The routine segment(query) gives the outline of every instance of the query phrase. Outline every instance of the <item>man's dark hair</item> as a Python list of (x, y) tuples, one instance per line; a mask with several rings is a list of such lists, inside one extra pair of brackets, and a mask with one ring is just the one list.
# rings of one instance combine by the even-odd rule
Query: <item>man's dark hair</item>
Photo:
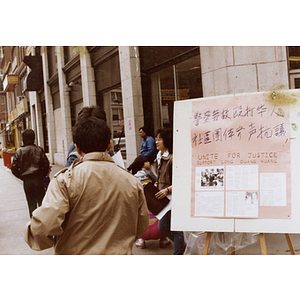
[(150, 131), (148, 127), (144, 126), (142, 127), (140, 127), (139, 130), (141, 130), (141, 129), (145, 132), (147, 136), (150, 135)]
[(167, 149), (168, 148), (169, 153), (172, 154), (173, 150), (173, 132), (172, 128), (161, 128), (163, 129), (158, 129), (157, 132), (156, 136), (159, 135), (163, 140), (164, 145)]
[(108, 126), (104, 120), (92, 116), (86, 119), (84, 118), (77, 122), (73, 129), (73, 140), (74, 144), (76, 144), (79, 149), (85, 153), (96, 152), (105, 152), (110, 142), (111, 136), (111, 132)]
[(35, 134), (33, 130), (31, 129), (26, 129), (22, 134), (23, 145), (25, 146), (28, 145), (33, 145), (34, 143), (35, 138)]
[(94, 117), (104, 120), (106, 123), (107, 121), (106, 114), (104, 110), (99, 106), (89, 106), (91, 107), (85, 106), (87, 107), (83, 107), (78, 114), (78, 121), (82, 119), (82, 118), (86, 118), (86, 119), (93, 116)]
[(144, 156), (138, 156), (134, 161), (132, 167), (132, 173), (133, 175), (137, 173), (140, 169), (141, 170), (144, 164), (144, 163), (149, 161), (148, 157)]

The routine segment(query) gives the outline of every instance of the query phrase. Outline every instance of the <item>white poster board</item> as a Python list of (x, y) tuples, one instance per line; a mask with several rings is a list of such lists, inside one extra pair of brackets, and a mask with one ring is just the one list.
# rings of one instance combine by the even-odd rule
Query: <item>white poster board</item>
[(173, 192), (171, 230), (196, 231), (232, 232), (300, 233), (300, 96), (300, 90), (289, 90), (260, 93), (241, 94), (181, 101), (175, 102), (174, 115), (173, 183)]

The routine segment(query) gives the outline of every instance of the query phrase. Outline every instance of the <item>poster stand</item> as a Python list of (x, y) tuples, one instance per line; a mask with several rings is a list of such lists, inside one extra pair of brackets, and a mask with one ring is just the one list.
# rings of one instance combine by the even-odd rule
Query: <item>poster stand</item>
[(293, 247), (293, 245), (289, 234), (285, 233), (285, 236), (291, 253), (291, 255), (295, 255), (294, 245)]
[(299, 179), (299, 171), (300, 160), (297, 154), (300, 146), (300, 89), (296, 90), (269, 91), (208, 97), (178, 101), (174, 105), (174, 125), (172, 215), (171, 228), (174, 230), (190, 232), (205, 231), (206, 236), (201, 239), (194, 238), (191, 242), (199, 241), (199, 251), (205, 255), (212, 251), (215, 243), (228, 253), (234, 254), (240, 247), (235, 239), (229, 235), (213, 236), (212, 232), (245, 234), (256, 233), (260, 240), (260, 254), (267, 255), (266, 234), (284, 234), (289, 248), (287, 248), (291, 255), (296, 254), (289, 234), (300, 234), (300, 202), (298, 196), (300, 192)]
[[(259, 235), (260, 240), (261, 252), (262, 255), (267, 255), (267, 252), (265, 238), (265, 233), (258, 233), (254, 235)], [(203, 255), (207, 255), (208, 254), (211, 238), (212, 232), (205, 232), (207, 233), (204, 247), (203, 251)], [(289, 234), (285, 232), (285, 236), (291, 253), (291, 255), (295, 255), (295, 251)], [(234, 255), (236, 251), (232, 251), (231, 254)]]

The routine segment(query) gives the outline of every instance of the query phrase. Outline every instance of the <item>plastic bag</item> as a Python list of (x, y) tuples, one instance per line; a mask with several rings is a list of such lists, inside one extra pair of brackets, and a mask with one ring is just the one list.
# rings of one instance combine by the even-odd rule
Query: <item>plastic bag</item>
[[(255, 243), (258, 241), (258, 237), (253, 235), (253, 233), (246, 233), (224, 232), (212, 232), (208, 255), (209, 254), (230, 254), (234, 251), (237, 251)], [(198, 232), (184, 232), (185, 237), (185, 241), (187, 245), (184, 254), (187, 255), (199, 255), (203, 254), (203, 251), (207, 234)]]

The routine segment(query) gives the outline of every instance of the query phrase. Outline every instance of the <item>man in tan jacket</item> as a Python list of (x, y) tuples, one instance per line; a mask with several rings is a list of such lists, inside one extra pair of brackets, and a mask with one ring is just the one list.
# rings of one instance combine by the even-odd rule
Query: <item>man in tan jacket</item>
[(25, 228), (24, 233), (24, 239), (33, 250), (42, 250), (54, 246), (56, 254), (131, 254), (133, 243), (147, 230), (149, 223), (149, 215), (142, 185), (134, 176), (116, 165), (108, 153), (111, 146), (111, 131), (104, 121), (93, 117), (78, 121), (73, 130), (73, 140), (78, 152), (82, 157), (74, 161), (72, 165), (56, 174), (51, 181), (41, 207), (35, 210), (32, 218)]

